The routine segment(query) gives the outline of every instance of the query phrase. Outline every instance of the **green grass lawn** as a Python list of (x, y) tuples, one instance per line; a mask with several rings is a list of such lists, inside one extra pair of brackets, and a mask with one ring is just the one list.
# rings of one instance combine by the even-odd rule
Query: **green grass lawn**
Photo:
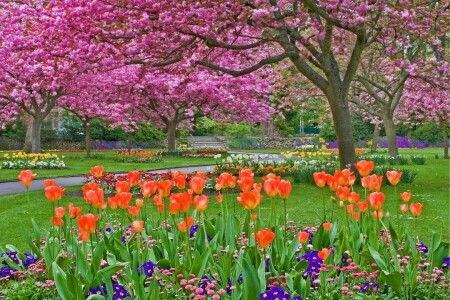
[[(441, 149), (429, 149), (425, 150), (416, 150), (402, 151), (402, 154), (425, 154), (428, 158), (426, 165), (421, 166), (413, 165), (402, 166), (402, 167), (417, 170), (419, 174), (413, 184), (398, 184), (397, 193), (409, 190), (413, 193), (412, 202), (424, 202), (423, 215), (418, 219), (417, 228), (418, 234), (425, 243), (429, 242), (431, 237), (431, 229), (443, 234), (443, 239), (450, 242), (450, 228), (449, 217), (450, 213), (449, 166), (448, 160), (434, 158), (434, 154), (441, 153)], [(45, 198), (42, 191), (35, 191), (28, 194), (24, 193), (0, 196), (0, 233), (0, 245), (13, 244), (22, 249), (28, 249), (22, 234), (22, 229), (31, 232), (31, 218), (34, 218), (39, 225), (46, 227), (50, 227), (51, 206)], [(293, 220), (302, 225), (317, 225), (322, 215), (322, 192), (312, 184), (294, 184), (292, 195), (287, 201), (289, 219)], [(394, 194), (394, 188), (390, 186), (385, 186), (381, 189), (386, 195), (386, 201), (384, 207), (385, 213), (389, 210), (391, 222), (396, 222), (396, 211), (401, 203), (400, 197)], [(208, 218), (215, 216), (220, 209), (214, 198), (210, 196), (210, 206), (207, 211)], [(77, 205), (84, 205), (84, 199), (65, 196), (59, 205), (67, 206), (69, 202), (73, 202)], [(268, 216), (270, 209), (270, 200), (265, 196), (261, 206), (261, 213), (263, 217)], [(156, 214), (154, 205), (150, 202), (146, 204), (145, 209)], [(227, 200), (231, 208), (236, 195), (230, 195)], [(180, 163), (192, 164), (192, 159), (180, 159)], [(66, 193), (79, 189), (79, 187), (67, 188)], [(327, 200), (328, 216), (331, 212), (331, 204)], [(243, 211), (239, 203), (236, 204), (237, 211)], [(80, 172), (84, 174), (87, 170), (79, 167)], [(330, 194), (327, 189), (325, 198), (329, 199)], [(411, 228), (414, 220), (409, 220)], [(281, 213), (282, 204), (277, 210)]]
[[(136, 170), (147, 170), (176, 167), (179, 166), (205, 165), (214, 163), (214, 158), (187, 158), (167, 156), (163, 157), (163, 162), (157, 163), (121, 163), (113, 160), (116, 155), (112, 150), (108, 152), (94, 152), (95, 158), (87, 159), (83, 153), (62, 153), (54, 152), (60, 156), (64, 156), (64, 161), (67, 167), (64, 169), (42, 170), (37, 169), (33, 171), (38, 175), (38, 178), (50, 178), (73, 175), (82, 175), (87, 174), (92, 167), (97, 165), (101, 165), (105, 167), (105, 171), (110, 172), (114, 172)], [(17, 176), (20, 170), (0, 169), (0, 181), (17, 180)], [(4, 156), (0, 155), (0, 164)]]

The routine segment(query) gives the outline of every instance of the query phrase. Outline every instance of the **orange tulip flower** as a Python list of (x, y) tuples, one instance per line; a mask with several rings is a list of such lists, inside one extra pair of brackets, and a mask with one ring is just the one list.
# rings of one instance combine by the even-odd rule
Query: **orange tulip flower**
[(261, 178), (265, 181), (269, 179), (273, 179), (279, 181), (277, 180), (281, 180), (281, 176), (279, 176), (273, 173), (269, 173)]
[(309, 233), (304, 231), (300, 231), (297, 236), (298, 239), (300, 243), (304, 244), (304, 243), (308, 242), (309, 238)]
[(186, 217), (185, 220), (178, 223), (178, 227), (181, 232), (187, 232), (187, 231), (194, 223), (194, 219), (191, 217)]
[(88, 233), (91, 234), (95, 232), (97, 222), (100, 216), (101, 215), (95, 215), (91, 213), (90, 213), (83, 215), (79, 216), (77, 220), (80, 230)]
[(138, 233), (142, 232), (144, 228), (144, 221), (140, 220), (135, 220), (137, 221), (133, 221), (131, 224), (133, 232)]
[(163, 200), (160, 194), (158, 194), (153, 197), (153, 201), (155, 205), (163, 205)]
[(205, 211), (209, 203), (208, 197), (205, 195), (196, 195), (193, 202), (196, 210), (200, 212)]
[(49, 186), (44, 189), (45, 196), (48, 200), (50, 202), (55, 202), (61, 200), (62, 197), (64, 193), (64, 189), (62, 187), (58, 186)]
[(220, 174), (216, 181), (216, 189), (219, 190), (227, 188), (233, 188), (235, 187), (237, 182), (236, 177), (229, 173), (228, 173), (225, 172)]
[(252, 210), (256, 208), (260, 203), (262, 199), (262, 196), (259, 191), (255, 190), (251, 190), (251, 191), (240, 193), (240, 197), (236, 199), (243, 205), (245, 209)]
[(344, 170), (339, 170), (335, 172), (334, 177), (337, 182), (338, 186), (347, 186), (349, 183), (349, 177), (354, 173), (350, 171), (352, 170), (346, 169), (342, 169)]
[(144, 205), (144, 200), (142, 199), (136, 199), (136, 206), (139, 207), (143, 207)]
[(328, 174), (324, 172), (317, 172), (313, 173), (313, 178), (315, 183), (317, 187), (322, 188), (327, 184), (327, 180)]
[(292, 190), (292, 186), (290, 182), (286, 180), (280, 180), (277, 186), (277, 192), (279, 196), (283, 199), (287, 199), (289, 196)]
[(91, 190), (95, 190), (100, 188), (100, 187), (97, 183), (93, 182), (88, 182), (90, 183), (87, 183), (82, 187), (83, 195), (86, 199), (86, 195), (87, 191)]
[(115, 189), (117, 193), (125, 192), (129, 192), (131, 187), (131, 183), (128, 181), (117, 181), (115, 185)]
[(259, 229), (256, 235), (256, 239), (259, 246), (264, 249), (268, 248), (274, 239), (275, 237), (275, 233), (273, 233), (271, 229), (267, 229), (263, 230), (264, 229)]
[(76, 207), (70, 202), (68, 206), (68, 210), (69, 218), (74, 219), (78, 217), (81, 213), (82, 209), (82, 207)]
[(387, 171), (386, 174), (386, 176), (389, 182), (394, 186), (398, 184), (399, 183), (402, 176), (402, 172), (400, 171)]
[(157, 186), (159, 194), (164, 198), (165, 197), (169, 196), (171, 190), (173, 186), (173, 182), (170, 180), (161, 180), (163, 181), (159, 181)]
[(275, 179), (266, 179), (263, 184), (263, 188), (267, 195), (272, 198), (276, 196), (278, 194), (277, 189), (278, 185), (280, 181)]
[(202, 179), (204, 178), (198, 176), (194, 176), (189, 182), (189, 186), (195, 194), (202, 194), (204, 188), (206, 183), (205, 179)]
[(353, 165), (355, 166), (355, 167), (358, 171), (361, 177), (364, 177), (370, 175), (370, 174), (373, 170), (375, 165), (373, 161), (362, 160)]
[(199, 177), (205, 180), (207, 179), (207, 174), (204, 172), (195, 172), (195, 175), (193, 176)]
[(90, 171), (90, 173), (94, 178), (98, 179), (102, 177), (104, 171), (104, 167), (102, 166), (97, 166), (93, 167)]
[(324, 262), (332, 252), (332, 249), (327, 248), (323, 248), (322, 250), (318, 252), (318, 257), (322, 259)]
[(361, 178), (361, 182), (363, 187), (368, 189), (373, 192), (377, 192), (380, 191), (382, 183), (383, 177), (381, 176), (377, 176), (376, 174), (372, 174), (372, 175)]
[(62, 219), (63, 218), (58, 218), (57, 216), (53, 216), (51, 220), (52, 224), (59, 227), (63, 225), (64, 223)]
[(244, 177), (254, 177), (253, 170), (249, 168), (245, 169), (243, 169), (239, 171), (239, 179), (243, 178)]
[(356, 180), (356, 176), (352, 175), (349, 176), (348, 184), (351, 186), (353, 186)]
[(173, 193), (170, 197), (170, 203), (169, 208), (172, 214), (175, 214), (180, 211), (181, 212), (186, 213), (189, 211), (190, 207), (192, 204), (192, 194), (186, 191), (187, 192), (179, 193)]
[(260, 193), (263, 187), (263, 184), (261, 183), (254, 183), (253, 188), (254, 189), (259, 191)]
[(127, 208), (129, 213), (130, 213), (130, 215), (134, 216), (138, 216), (140, 212), (140, 208), (136, 206), (130, 206)]
[(52, 179), (46, 179), (44, 182), (44, 188), (47, 187), (52, 186), (56, 186), (56, 181)]
[(87, 242), (89, 240), (90, 236), (90, 234), (84, 231), (80, 230), (79, 233), (79, 239), (83, 241), (83, 242)]
[(374, 192), (370, 194), (369, 194), (368, 198), (370, 206), (374, 209), (377, 210), (381, 209), (385, 201), (385, 197), (384, 193), (380, 192)]
[(357, 205), (360, 211), (363, 212), (367, 212), (369, 208), (369, 203), (365, 201), (360, 201), (362, 202), (358, 202)]
[(184, 189), (185, 187), (187, 175), (184, 173), (180, 171), (174, 171), (176, 172), (172, 173), (172, 179), (175, 183), (178, 189)]
[(54, 209), (55, 215), (56, 217), (61, 219), (62, 218), (64, 217), (65, 212), (65, 208), (63, 207), (57, 207)]
[(115, 195), (115, 200), (118, 206), (122, 209), (127, 209), (129, 205), (132, 198), (132, 193), (127, 192), (123, 192)]
[(86, 192), (86, 194), (85, 198), (86, 202), (92, 205), (96, 208), (100, 208), (102, 209), (106, 208), (106, 202), (104, 202), (104, 192), (101, 188), (94, 190), (90, 190)]
[[(141, 192), (144, 198), (148, 198), (152, 196), (158, 189), (158, 183), (155, 181), (142, 181), (140, 182)], [(169, 191), (170, 193), (170, 190)]]
[(406, 204), (401, 204), (400, 206), (400, 210), (402, 213), (406, 213), (408, 210), (408, 205)]
[(371, 216), (375, 219), (381, 219), (383, 216), (383, 210), (381, 209), (377, 210), (376, 210), (371, 213)]
[(327, 174), (327, 184), (331, 192), (332, 191), (336, 191), (338, 186), (338, 183), (333, 175), (331, 175)]
[(353, 212), (351, 216), (356, 220), (357, 223), (360, 219), (360, 214), (357, 212)]
[(351, 205), (347, 205), (346, 208), (348, 214), (353, 215), (355, 208), (353, 204), (349, 204)]
[(111, 197), (108, 197), (107, 202), (109, 207), (113, 210), (117, 209), (118, 205), (117, 197), (115, 196)]
[(350, 193), (350, 189), (346, 186), (341, 186), (337, 188), (336, 195), (341, 201), (346, 201), (348, 198)]
[(136, 171), (129, 171), (127, 175), (128, 181), (130, 182), (131, 186), (134, 186), (138, 184), (140, 179), (141, 173), (142, 172)]
[(359, 201), (360, 195), (358, 193), (354, 192), (350, 192), (348, 197), (348, 201), (351, 203), (357, 203)]
[(405, 192), (404, 192), (400, 194), (401, 200), (405, 202), (405, 203), (410, 201), (412, 194), (412, 193), (407, 191)]
[(18, 180), (28, 189), (29, 187), (32, 183), (33, 179), (36, 175), (30, 170), (22, 170), (18, 176)]
[(325, 231), (327, 231), (331, 230), (332, 224), (333, 223), (327, 222), (323, 223), (322, 225)]
[(410, 206), (410, 210), (412, 215), (416, 217), (420, 216), (422, 212), (423, 204), (421, 203), (411, 203)]
[(219, 203), (221, 203), (223, 200), (223, 194), (219, 194), (215, 197), (217, 201)]
[(252, 177), (244, 177), (240, 179), (237, 182), (242, 192), (246, 192), (251, 190), (253, 188), (254, 182), (254, 178)]

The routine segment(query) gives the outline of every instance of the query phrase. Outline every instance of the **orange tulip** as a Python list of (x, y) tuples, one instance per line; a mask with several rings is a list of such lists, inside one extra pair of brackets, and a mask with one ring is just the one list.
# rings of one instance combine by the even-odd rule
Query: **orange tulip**
[(58, 218), (57, 216), (53, 216), (51, 220), (52, 224), (59, 227), (63, 225), (64, 223), (62, 219), (63, 218)]
[(111, 197), (108, 197), (107, 202), (109, 207), (113, 210), (117, 209), (118, 205), (117, 197), (115, 196)]
[(220, 174), (216, 181), (216, 189), (219, 190), (227, 188), (233, 188), (235, 187), (237, 182), (236, 177), (229, 173), (228, 173), (225, 172)]
[(158, 189), (158, 183), (155, 181), (142, 181), (140, 182), (141, 192), (144, 198), (148, 198), (152, 196)]
[(239, 171), (239, 179), (243, 178), (244, 177), (254, 177), (253, 170), (249, 168), (245, 169), (243, 169)]
[(32, 183), (33, 179), (36, 175), (37, 174), (33, 174), (31, 170), (22, 170), (18, 176), (18, 180), (28, 189), (29, 187)]
[(411, 203), (410, 206), (410, 210), (412, 215), (416, 217), (420, 216), (422, 212), (423, 204), (421, 203)]
[(362, 202), (358, 202), (357, 205), (360, 211), (363, 212), (367, 212), (369, 208), (369, 203), (365, 201), (360, 201)]
[(331, 230), (332, 224), (333, 223), (326, 222), (322, 224), (323, 227), (325, 231), (327, 231)]
[(280, 180), (277, 186), (277, 192), (279, 196), (283, 199), (287, 199), (289, 196), (292, 190), (292, 186), (290, 182), (286, 180)]
[(355, 222), (358, 222), (360, 218), (360, 214), (357, 212), (353, 212), (351, 216), (357, 221)]
[(408, 205), (406, 204), (401, 204), (400, 206), (400, 210), (402, 213), (406, 213), (408, 210)]
[(131, 224), (133, 232), (138, 233), (142, 232), (144, 228), (144, 221), (140, 220), (135, 220), (137, 221), (133, 221)]
[(263, 184), (263, 188), (266, 193), (268, 196), (273, 198), (274, 197), (278, 194), (277, 189), (277, 187), (280, 181), (275, 179), (266, 179)]
[(334, 177), (339, 187), (340, 186), (347, 186), (349, 183), (349, 176), (353, 174), (354, 173), (350, 171), (352, 170), (346, 169), (342, 169), (344, 170), (339, 170), (335, 172)]
[(129, 192), (131, 187), (131, 183), (128, 181), (117, 181), (115, 185), (115, 189), (117, 193), (125, 192)]
[(400, 196), (403, 202), (404, 201), (405, 203), (410, 201), (412, 194), (412, 193), (407, 191), (402, 193), (401, 192)]
[(86, 195), (87, 191), (91, 190), (95, 190), (100, 188), (98, 184), (94, 182), (91, 182), (87, 183), (82, 187), (83, 195), (86, 199)]
[(106, 208), (106, 202), (104, 202), (104, 192), (101, 188), (94, 190), (90, 190), (86, 192), (86, 194), (85, 198), (86, 202), (92, 205), (96, 208), (100, 208), (102, 209)]
[(267, 229), (263, 230), (264, 229), (259, 229), (256, 235), (256, 239), (259, 246), (264, 249), (269, 247), (273, 240), (274, 240), (275, 236), (271, 229)]
[(263, 187), (263, 184), (261, 183), (254, 183), (253, 188), (254, 189), (259, 191), (260, 193)]
[(402, 172), (396, 171), (387, 171), (386, 174), (386, 176), (389, 182), (394, 186), (398, 184), (399, 183), (402, 176)]
[(56, 186), (56, 181), (52, 179), (46, 179), (44, 182), (44, 188), (47, 187), (52, 186)]
[(246, 192), (251, 190), (253, 188), (254, 182), (254, 178), (252, 177), (244, 177), (240, 179), (237, 182), (239, 186), (242, 191), (242, 192)]
[(181, 232), (187, 232), (187, 231), (194, 223), (194, 219), (191, 217), (186, 217), (185, 220), (178, 223), (178, 227)]
[(337, 188), (336, 195), (341, 201), (346, 201), (348, 198), (350, 191), (350, 189), (346, 186), (341, 186)]
[(130, 206), (127, 208), (129, 213), (130, 213), (130, 215), (134, 216), (138, 216), (140, 212), (140, 208), (136, 206)]
[(198, 176), (194, 176), (189, 182), (189, 186), (195, 194), (200, 194), (202, 193), (206, 183), (205, 179), (202, 179), (204, 178)]
[(332, 249), (324, 248), (322, 250), (318, 252), (318, 257), (322, 259), (324, 261), (326, 260), (328, 256), (332, 253)]
[(205, 211), (209, 203), (208, 197), (205, 195), (196, 195), (193, 202), (196, 210), (200, 212)]
[(74, 219), (78, 217), (81, 213), (82, 209), (82, 207), (76, 207), (70, 202), (68, 206), (68, 210), (69, 218)]
[(163, 200), (160, 194), (158, 194), (153, 197), (153, 201), (155, 205), (163, 205)]
[(308, 242), (309, 238), (309, 233), (304, 231), (300, 231), (297, 236), (298, 239), (300, 243), (304, 244), (304, 243)]
[(352, 175), (349, 176), (348, 184), (351, 186), (353, 186), (356, 180), (356, 176)]
[(194, 176), (199, 177), (205, 180), (205, 182), (207, 178), (207, 174), (204, 172), (196, 172)]
[(122, 209), (127, 209), (129, 205), (132, 198), (132, 193), (127, 192), (123, 192), (115, 195), (115, 200), (118, 206)]
[(170, 197), (170, 202), (169, 209), (173, 215), (180, 211), (181, 212), (186, 213), (189, 211), (190, 207), (192, 204), (192, 196), (193, 195), (188, 192), (185, 192), (181, 193), (173, 193)]
[(172, 173), (172, 179), (175, 183), (178, 189), (184, 189), (185, 187), (187, 175), (184, 173), (180, 171), (175, 171), (177, 172)]
[(262, 199), (262, 196), (259, 191), (255, 190), (251, 190), (251, 191), (240, 193), (240, 197), (236, 199), (243, 205), (245, 209), (252, 210), (256, 208), (260, 203)]
[(355, 208), (353, 204), (349, 204), (351, 205), (347, 205), (346, 208), (348, 214), (353, 215), (354, 211), (355, 212), (354, 210)]
[(144, 206), (144, 202), (143, 199), (136, 199), (136, 206), (139, 207), (143, 207)]
[(63, 207), (57, 207), (54, 209), (55, 215), (56, 217), (61, 219), (62, 218), (64, 217), (65, 212), (65, 208)]
[(359, 201), (360, 195), (358, 193), (354, 192), (350, 192), (348, 197), (348, 201), (351, 203), (357, 203)]
[(98, 179), (102, 177), (104, 171), (104, 167), (102, 166), (97, 166), (93, 167), (90, 171), (90, 173), (93, 177)]
[(157, 186), (159, 194), (164, 198), (165, 197), (169, 196), (171, 190), (173, 186), (173, 184), (171, 180), (161, 180), (163, 181), (159, 181)]
[(257, 215), (258, 217), (257, 213), (254, 212), (250, 214), (250, 219), (253, 221), (257, 220)]
[(338, 183), (333, 175), (331, 175), (327, 174), (327, 184), (331, 192), (332, 191), (336, 191), (338, 186)]
[(221, 203), (223, 200), (223, 194), (219, 194), (215, 197), (217, 201), (219, 203)]
[(375, 219), (381, 219), (383, 216), (383, 210), (381, 209), (377, 210), (376, 210), (372, 212), (371, 216)]
[(160, 211), (160, 213), (164, 211), (164, 204), (159, 204), (161, 205), (157, 205), (157, 209), (159, 213)]
[(361, 182), (363, 187), (368, 189), (373, 192), (377, 192), (380, 191), (382, 183), (383, 177), (381, 176), (377, 176), (376, 174), (372, 174), (372, 175), (361, 178)]
[(94, 233), (96, 228), (96, 224), (100, 216), (99, 215), (95, 215), (91, 213), (90, 213), (83, 215), (79, 216), (77, 221), (80, 229), (80, 231), (82, 231), (86, 232), (90, 234)]
[(317, 172), (313, 173), (313, 178), (315, 183), (317, 187), (322, 188), (327, 184), (327, 180), (328, 174), (324, 172)]
[(265, 181), (269, 179), (273, 179), (279, 181), (277, 180), (281, 180), (281, 177), (273, 173), (269, 173), (261, 178)]
[(89, 240), (90, 236), (90, 234), (84, 231), (80, 230), (79, 233), (79, 239), (83, 241), (83, 242), (87, 242)]
[(49, 186), (44, 189), (45, 196), (48, 200), (50, 202), (55, 202), (61, 200), (62, 197), (64, 193), (64, 189), (62, 187), (58, 186)]
[(131, 186), (134, 186), (138, 184), (140, 179), (141, 173), (142, 172), (136, 171), (129, 171), (127, 175), (128, 181), (130, 182)]
[(374, 192), (370, 194), (369, 194), (368, 198), (370, 206), (374, 209), (377, 210), (381, 209), (385, 201), (385, 197), (384, 193), (380, 192)]
[(374, 167), (374, 162), (372, 161), (362, 160), (353, 165), (355, 166), (355, 167), (358, 171), (361, 177), (363, 177), (367, 176), (373, 171)]

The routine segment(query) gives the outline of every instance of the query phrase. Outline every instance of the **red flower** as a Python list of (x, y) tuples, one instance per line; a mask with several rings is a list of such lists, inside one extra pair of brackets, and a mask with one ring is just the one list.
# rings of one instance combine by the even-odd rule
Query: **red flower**
[(383, 177), (381, 176), (377, 176), (376, 174), (372, 174), (372, 175), (361, 178), (361, 182), (363, 187), (368, 189), (373, 192), (377, 192), (380, 191), (382, 183)]
[(127, 209), (129, 205), (132, 198), (132, 193), (127, 192), (123, 192), (115, 195), (115, 201), (118, 206), (122, 209)]
[(155, 181), (142, 181), (140, 182), (141, 192), (144, 198), (148, 198), (152, 196), (158, 189), (158, 183)]
[(399, 183), (402, 176), (402, 172), (396, 171), (387, 171), (386, 174), (388, 181), (394, 186), (398, 184)]
[(350, 191), (350, 189), (346, 186), (341, 186), (337, 188), (336, 195), (341, 201), (346, 201), (348, 198)]
[(411, 203), (410, 206), (410, 210), (413, 216), (417, 217), (421, 215), (422, 211), (423, 205), (422, 203)]
[(80, 229), (80, 231), (82, 231), (86, 232), (90, 234), (94, 233), (96, 228), (96, 224), (100, 216), (98, 215), (94, 215), (91, 213), (87, 213), (89, 214), (79, 216), (77, 221)]
[(127, 175), (128, 180), (132, 186), (134, 186), (138, 184), (140, 179), (141, 173), (142, 172), (136, 171), (129, 171)]
[(45, 193), (45, 197), (47, 198), (49, 202), (55, 202), (61, 200), (62, 197), (64, 193), (64, 189), (62, 187), (58, 186), (49, 186), (44, 189)]
[(374, 192), (370, 194), (369, 194), (368, 198), (370, 206), (374, 209), (377, 210), (381, 209), (385, 201), (385, 195), (381, 192)]
[(350, 192), (349, 196), (348, 197), (348, 201), (351, 203), (357, 203), (359, 201), (360, 195), (358, 193), (354, 192)]
[(322, 225), (325, 231), (327, 231), (331, 230), (332, 224), (333, 223), (325, 222), (327, 223), (323, 223)]
[(254, 178), (252, 177), (244, 177), (240, 179), (237, 182), (241, 190), (244, 192), (250, 191), (253, 187), (254, 183)]
[(206, 183), (204, 178), (201, 177), (196, 175), (189, 181), (189, 186), (195, 194), (200, 194), (202, 193)]
[(260, 203), (262, 199), (262, 196), (259, 191), (255, 190), (251, 190), (251, 191), (240, 193), (240, 197), (236, 198), (246, 209), (251, 210), (255, 209)]
[(355, 166), (362, 178), (363, 177), (367, 176), (373, 171), (374, 167), (374, 162), (372, 161), (362, 160), (353, 165)]
[(216, 189), (219, 190), (227, 188), (234, 188), (236, 185), (236, 181), (237, 183), (236, 177), (229, 173), (228, 173), (225, 172), (220, 174), (216, 181)]
[(292, 186), (290, 182), (286, 180), (280, 180), (277, 186), (277, 192), (279, 196), (283, 199), (287, 199), (289, 196), (292, 190)]
[(63, 222), (62, 218), (58, 218), (57, 216), (53, 216), (51, 220), (51, 221), (53, 224), (54, 225), (59, 227), (63, 225), (64, 222)]
[(86, 192), (85, 198), (86, 202), (92, 205), (96, 208), (98, 208), (105, 209), (107, 204), (108, 203), (104, 202), (104, 191), (101, 189), (99, 188), (95, 190), (90, 190)]
[(125, 192), (129, 192), (131, 187), (131, 183), (128, 181), (117, 181), (115, 185), (115, 189), (117, 193)]
[(274, 240), (275, 236), (271, 229), (264, 229), (266, 230), (261, 229), (260, 228), (256, 235), (256, 239), (259, 246), (264, 249), (269, 247), (273, 240)]
[(78, 217), (81, 213), (82, 209), (82, 207), (76, 207), (70, 202), (68, 206), (68, 210), (69, 218), (74, 219)]
[(327, 174), (327, 184), (331, 192), (332, 191), (336, 191), (338, 186), (338, 183), (333, 175), (331, 175)]
[(140, 212), (140, 208), (136, 206), (130, 206), (127, 208), (129, 213), (130, 213), (130, 215), (134, 216), (138, 216)]
[(323, 248), (322, 250), (318, 252), (318, 257), (322, 259), (324, 261), (326, 260), (328, 256), (332, 253), (332, 249), (327, 248)]
[(278, 192), (277, 191), (277, 187), (280, 181), (276, 179), (268, 178), (270, 179), (265, 180), (263, 184), (263, 188), (267, 195), (272, 198), (276, 196)]
[(33, 179), (36, 175), (37, 174), (33, 174), (31, 170), (22, 170), (18, 176), (18, 180), (22, 182), (23, 185), (27, 188), (30, 186), (33, 180)]
[(158, 191), (163, 198), (169, 196), (171, 190), (173, 186), (173, 184), (171, 180), (161, 180), (163, 181), (159, 181), (157, 186), (158, 190)]
[(55, 216), (58, 218), (63, 218), (65, 213), (65, 208), (63, 207), (57, 207), (53, 210), (55, 211)]
[(44, 188), (51, 186), (56, 186), (56, 181), (52, 179), (46, 179), (44, 182)]
[(304, 231), (300, 231), (297, 236), (298, 239), (300, 243), (304, 244), (305, 243), (309, 240), (309, 233)]
[(144, 206), (144, 202), (143, 199), (136, 199), (136, 206), (139, 207), (143, 207)]
[(358, 202), (357, 205), (360, 211), (363, 212), (367, 212), (369, 208), (369, 203), (365, 201), (360, 201), (362, 202)]
[(223, 200), (223, 194), (219, 194), (215, 197), (217, 201), (217, 202), (221, 203)]
[(249, 168), (245, 169), (243, 169), (239, 171), (239, 179), (243, 178), (244, 177), (254, 177), (253, 170)]
[(279, 180), (277, 181), (281, 180), (281, 177), (273, 173), (270, 173), (266, 175), (261, 178), (265, 181), (269, 179)]
[(187, 231), (194, 223), (194, 219), (191, 217), (187, 217), (185, 220), (178, 223), (178, 227), (181, 232), (187, 232)]
[(314, 173), (313, 174), (313, 178), (315, 183), (317, 187), (322, 188), (327, 184), (327, 180), (328, 174), (327, 174), (324, 172), (316, 172)]
[(187, 192), (179, 193), (175, 193), (170, 196), (170, 202), (169, 209), (172, 214), (175, 214), (180, 211), (184, 213), (186, 213), (189, 211), (190, 207), (192, 204), (192, 194), (186, 191)]
[(94, 178), (98, 179), (101, 178), (103, 174), (104, 168), (103, 166), (97, 166), (93, 167), (90, 171), (90, 173)]
[(408, 211), (408, 207), (407, 204), (401, 204), (400, 206), (400, 210), (402, 213), (406, 213)]
[(208, 197), (205, 195), (196, 195), (193, 202), (196, 210), (200, 212), (205, 211), (209, 203)]
[(377, 210), (376, 210), (371, 213), (371, 216), (375, 219), (381, 219), (383, 216), (383, 210), (381, 209)]
[(184, 173), (180, 171), (175, 171), (177, 172), (172, 173), (172, 178), (176, 185), (178, 189), (184, 189), (185, 187), (187, 175)]
[(412, 195), (412, 193), (407, 191), (402, 193), (401, 192), (400, 196), (403, 202), (404, 200), (405, 204), (407, 202), (409, 202)]
[(133, 221), (131, 224), (133, 232), (138, 233), (143, 231), (144, 227), (144, 221), (140, 220), (135, 220), (137, 221)]

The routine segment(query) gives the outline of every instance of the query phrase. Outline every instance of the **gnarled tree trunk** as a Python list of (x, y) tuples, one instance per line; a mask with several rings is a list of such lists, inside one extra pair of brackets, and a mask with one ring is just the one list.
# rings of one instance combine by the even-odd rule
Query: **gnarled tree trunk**
[(89, 122), (85, 122), (84, 124), (85, 134), (85, 144), (86, 156), (89, 157), (91, 156), (91, 139), (90, 128), (90, 124)]
[(41, 129), (43, 121), (43, 118), (39, 117), (35, 117), (32, 122), (31, 133), (31, 152), (33, 153), (37, 153), (41, 152)]
[(375, 125), (373, 133), (371, 149), (371, 152), (376, 152), (377, 148), (378, 148), (378, 144), (380, 135), (381, 127), (379, 125)]
[(389, 156), (394, 157), (398, 156), (399, 152), (398, 151), (398, 146), (396, 138), (396, 128), (392, 118), (389, 116), (385, 116), (383, 119), (383, 124), (385, 129), (386, 135), (388, 142)]
[(172, 121), (170, 122), (168, 122), (166, 127), (167, 129), (167, 131), (168, 151), (175, 151), (176, 149), (176, 123)]

